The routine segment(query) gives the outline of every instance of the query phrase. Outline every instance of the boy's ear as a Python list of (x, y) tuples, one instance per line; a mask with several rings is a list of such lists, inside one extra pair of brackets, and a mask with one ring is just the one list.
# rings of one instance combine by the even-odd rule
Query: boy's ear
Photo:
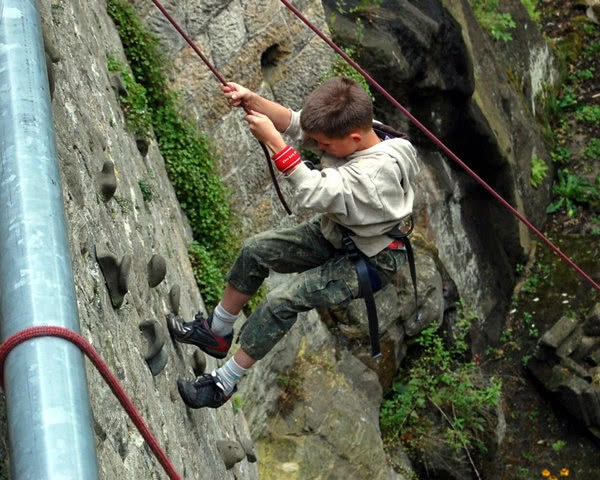
[(357, 143), (361, 143), (360, 142), (362, 139), (362, 133), (364, 133), (360, 130), (358, 129), (350, 132), (349, 135), (350, 138)]

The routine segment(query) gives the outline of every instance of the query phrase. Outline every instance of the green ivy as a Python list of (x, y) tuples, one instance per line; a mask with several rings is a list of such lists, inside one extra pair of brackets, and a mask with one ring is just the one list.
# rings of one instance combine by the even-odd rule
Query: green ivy
[(119, 96), (120, 103), (125, 115), (127, 126), (134, 134), (141, 136), (148, 136), (152, 130), (152, 118), (149, 111), (145, 88), (136, 81), (129, 68), (117, 60), (110, 52), (107, 56), (107, 65), (110, 72), (116, 73), (119, 72), (127, 93)]
[(185, 115), (180, 95), (170, 89), (167, 72), (167, 60), (157, 37), (145, 29), (133, 6), (124, 0), (108, 0), (107, 9), (117, 28), (135, 80), (144, 90), (152, 125), (161, 153), (164, 158), (167, 172), (181, 206), (186, 214), (192, 229), (194, 241), (189, 251), (196, 279), (208, 304), (217, 301), (224, 286), (223, 274), (230, 263), (236, 250), (236, 242), (232, 239), (231, 230), (234, 219), (229, 203), (229, 192), (221, 182), (216, 166), (217, 158), (213, 146), (208, 138), (200, 134), (194, 122)]

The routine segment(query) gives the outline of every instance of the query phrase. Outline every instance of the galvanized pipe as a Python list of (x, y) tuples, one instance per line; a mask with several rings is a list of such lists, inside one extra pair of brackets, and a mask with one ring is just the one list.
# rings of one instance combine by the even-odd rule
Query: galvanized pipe
[[(0, 0), (0, 333), (2, 340), (28, 327), (44, 325), (60, 326), (80, 332), (57, 158), (41, 26), (35, 0)], [(93, 480), (99, 478), (83, 354), (76, 346), (63, 339), (52, 337), (31, 339), (18, 346), (8, 355), (4, 369), (12, 480)]]

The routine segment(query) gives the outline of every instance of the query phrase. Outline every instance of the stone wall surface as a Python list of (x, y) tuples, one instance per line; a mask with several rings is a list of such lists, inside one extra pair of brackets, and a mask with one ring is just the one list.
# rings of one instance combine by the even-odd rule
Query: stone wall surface
[[(519, 27), (509, 45), (493, 42), (480, 27), (467, 0), (422, 1), (418, 0), (383, 1), (380, 10), (359, 9), (354, 13), (348, 13), (359, 5), (358, 1), (346, 1), (346, 14), (340, 14), (334, 0), (324, 0), (327, 15), (335, 15), (334, 40), (356, 45), (358, 61), (376, 80), (469, 168), (517, 210), (539, 227), (550, 195), (550, 174), (536, 190), (530, 183), (532, 157), (548, 158), (539, 126), (533, 117), (543, 109), (546, 88), (558, 81), (557, 67), (545, 41), (529, 18), (521, 2), (506, 2)], [(449, 156), (402, 113), (377, 93), (376, 113), (381, 120), (407, 132), (417, 146), (424, 168), (417, 189), (417, 230), (438, 248), (440, 260), (457, 286), (460, 296), (473, 307), (482, 320), (482, 338), (479, 347), (499, 335), (504, 310), (514, 282), (514, 265), (530, 253), (531, 236), (526, 227), (498, 201), (454, 159)], [(356, 24), (360, 21), (363, 27), (359, 35)]]
[[(82, 331), (115, 372), (180, 473), (185, 479), (276, 479), (351, 478), (403, 480), (386, 459), (377, 422), (382, 397), (406, 353), (406, 337), (417, 335), (424, 326), (444, 322), (447, 309), (460, 295), (479, 315), (492, 338), (511, 288), (513, 263), (527, 253), (528, 240), (520, 225), (491, 202), (486, 193), (414, 130), (406, 119), (377, 98), (378, 117), (412, 134), (424, 164), (418, 185), (416, 244), (421, 318), (417, 323), (408, 268), (377, 297), (382, 323), (384, 360), (378, 365), (370, 359), (363, 303), (357, 302), (346, 311), (311, 312), (302, 316), (286, 337), (240, 384), (242, 411), (230, 404), (218, 410), (186, 410), (175, 387), (178, 376), (193, 376), (192, 347), (175, 345), (164, 331), (164, 314), (174, 309), (169, 298), (177, 286), (181, 293), (179, 313), (188, 319), (204, 306), (186, 253), (192, 234), (168, 179), (156, 142), (151, 140), (146, 153), (127, 129), (107, 63), (108, 52), (125, 63), (119, 37), (106, 11), (106, 2), (40, 0), (53, 96), (53, 110), (77, 296)], [(493, 58), (497, 52), (476, 23), (466, 0), (389, 2), (378, 12), (367, 12), (360, 63), (462, 157), (527, 215), (547, 198), (547, 185), (532, 191), (526, 174), (531, 157), (544, 150), (532, 119), (542, 92), (540, 78), (554, 71), (550, 56), (523, 57), (514, 62), (522, 98)], [(334, 53), (276, 0), (163, 0), (164, 5), (226, 79), (243, 84), (266, 97), (296, 109), (332, 64)], [(201, 130), (211, 136), (222, 157), (219, 167), (242, 222), (241, 237), (279, 225), (293, 225), (309, 215), (297, 208), (285, 183), (281, 187), (295, 214), (287, 217), (276, 197), (261, 149), (246, 128), (241, 110), (231, 109), (221, 97), (218, 81), (154, 6), (147, 0), (131, 0), (147, 27), (157, 34), (172, 61), (171, 78)], [(101, 478), (165, 478), (159, 466), (95, 370), (87, 365)], [(228, 470), (218, 449), (219, 440), (245, 441), (251, 437), (257, 442), (258, 465), (244, 459)], [(336, 8), (333, 1), (303, 0), (293, 4), (326, 33), (325, 19)], [(118, 309), (107, 286), (105, 266), (112, 262), (119, 276), (130, 259), (127, 290)], [(355, 17), (338, 16), (334, 34), (348, 43), (356, 41)], [(107, 201), (101, 192), (102, 171), (111, 173), (114, 164), (115, 195)], [(150, 287), (148, 265), (158, 255), (167, 267), (165, 277), (154, 271), (158, 285)], [(154, 376), (146, 363), (153, 338), (165, 338), (153, 364), (160, 372)], [(522, 36), (529, 49), (545, 50), (537, 35)], [(145, 199), (139, 181), (152, 190), (152, 200)], [(207, 359), (207, 370), (217, 366), (215, 359)], [(284, 281), (275, 275), (269, 282)]]

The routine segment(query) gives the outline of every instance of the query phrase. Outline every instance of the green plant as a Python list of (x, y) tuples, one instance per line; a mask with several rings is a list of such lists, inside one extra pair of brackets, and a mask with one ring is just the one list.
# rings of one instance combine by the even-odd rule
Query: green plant
[(107, 0), (107, 10), (117, 28), (135, 81), (144, 88), (153, 129), (161, 152), (164, 158), (167, 172), (181, 206), (186, 214), (193, 232), (194, 242), (189, 250), (197, 282), (203, 288), (207, 288), (205, 299), (209, 304), (219, 299), (216, 294), (224, 288), (224, 274), (230, 263), (238, 246), (231, 232), (235, 217), (229, 205), (229, 192), (221, 182), (216, 166), (216, 153), (209, 139), (199, 133), (194, 121), (185, 115), (183, 105), (179, 94), (169, 89), (167, 62), (157, 37), (145, 29), (131, 4), (123, 0)]
[[(598, 189), (591, 185), (584, 179), (576, 175), (571, 174), (567, 169), (562, 169), (558, 171), (558, 182), (553, 187), (553, 191), (558, 197), (547, 208), (547, 213), (553, 213), (564, 207), (566, 209), (567, 215), (571, 217), (575, 216), (577, 209), (577, 204), (590, 204), (594, 198), (598, 196)], [(600, 182), (597, 177), (596, 183)]]
[(202, 245), (194, 240), (188, 247), (188, 253), (192, 267), (195, 279), (202, 293), (203, 300), (208, 304), (212, 305), (216, 305), (222, 296), (224, 289), (223, 275), (220, 266), (213, 255)]
[(591, 67), (586, 69), (574, 72), (571, 76), (576, 80), (590, 80), (594, 78), (594, 74), (595, 68)]
[(431, 439), (436, 416), (431, 413), (436, 411), (441, 417), (443, 435), (437, 440), (450, 446), (456, 451), (465, 450), (468, 456), (471, 449), (485, 451), (483, 436), (501, 394), (501, 381), (493, 376), (489, 381), (484, 379), (476, 362), (462, 362), (467, 349), (466, 338), (473, 315), (464, 316), (466, 309), (459, 303), (454, 345), (447, 347), (435, 327), (425, 328), (416, 340), (422, 351), (420, 356), (412, 360), (410, 365), (393, 384), (393, 396), (383, 402), (380, 420), (384, 439), (388, 445), (401, 441), (418, 451), (427, 448), (435, 448), (428, 444)]
[(576, 119), (594, 125), (600, 125), (600, 105), (585, 105), (578, 110), (575, 115)]
[(349, 9), (349, 12), (355, 14), (367, 14), (374, 10), (378, 9), (382, 5), (383, 0), (360, 0), (356, 6)]
[(501, 13), (499, 10), (499, 0), (474, 0), (472, 7), (476, 17), (481, 26), (489, 33), (494, 40), (498, 40), (507, 41), (512, 40), (512, 35), (508, 30), (517, 27), (510, 13)]
[(523, 286), (523, 290), (528, 293), (535, 293), (536, 290), (539, 283), (539, 277), (536, 273), (532, 273), (525, 281), (525, 282)]
[(586, 146), (583, 153), (584, 157), (590, 160), (600, 160), (600, 138), (592, 138)]
[(119, 97), (120, 103), (126, 118), (127, 125), (130, 130), (137, 135), (142, 136), (148, 136), (152, 130), (152, 119), (149, 111), (145, 88), (136, 81), (129, 68), (119, 62), (110, 52), (107, 56), (107, 67), (110, 72), (116, 72), (120, 73), (126, 92)]
[(559, 452), (560, 450), (566, 446), (566, 442), (562, 440), (558, 440), (552, 444), (552, 448), (555, 452)]
[(596, 58), (599, 54), (600, 56), (600, 41), (596, 41), (588, 44), (584, 47), (584, 57), (587, 59), (591, 59)]
[(540, 185), (547, 174), (548, 166), (544, 160), (537, 157), (532, 157), (531, 167), (530, 182), (533, 187), (536, 188)]
[(231, 400), (232, 409), (234, 414), (235, 414), (239, 413), (242, 409), (245, 402), (241, 396), (237, 394), (234, 394)]
[(501, 342), (504, 343), (509, 342), (507, 341), (512, 341), (514, 332), (512, 328), (509, 327), (504, 330), (500, 339)]
[(537, 8), (538, 4), (538, 0), (521, 0), (521, 2), (525, 7), (530, 17), (534, 22), (538, 23), (540, 19), (541, 15), (541, 13)]
[(151, 185), (145, 180), (141, 178), (138, 182), (138, 184), (142, 193), (142, 197), (144, 201), (145, 202), (149, 202), (151, 201), (153, 197), (153, 193)]
[(555, 150), (550, 153), (551, 160), (556, 163), (564, 164), (568, 163), (572, 156), (572, 152), (569, 148), (561, 146), (557, 146)]
[(558, 106), (557, 104), (559, 110), (565, 110), (577, 106), (577, 99), (576, 95), (572, 89), (568, 86), (564, 86), (563, 90), (563, 94), (558, 100)]
[(591, 220), (591, 222), (594, 226), (591, 233), (592, 235), (596, 236), (600, 235), (600, 216), (593, 216)]

